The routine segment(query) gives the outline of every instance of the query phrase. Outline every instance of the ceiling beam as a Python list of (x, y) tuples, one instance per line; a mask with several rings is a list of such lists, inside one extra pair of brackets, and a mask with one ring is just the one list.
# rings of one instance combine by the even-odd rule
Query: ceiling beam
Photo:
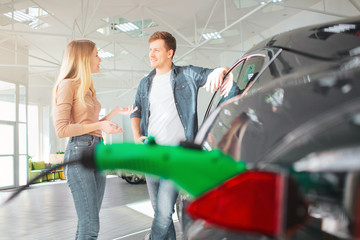
[(57, 18), (55, 14), (51, 14), (51, 11), (50, 11), (45, 8), (41, 6), (36, 2), (33, 0), (29, 0), (32, 2), (40, 8), (44, 10), (49, 13), (49, 15), (61, 24), (67, 28), (67, 29), (72, 30), (72, 28), (70, 27), (58, 18)]
[(227, 13), (226, 0), (223, 0), (224, 12), (224, 24), (225, 22), (224, 27), (227, 27), (227, 23), (228, 25), (227, 20)]
[(202, 34), (204, 34), (211, 19), (215, 9), (216, 9), (217, 4), (219, 0), (216, 0), (213, 6), (209, 16), (205, 25), (202, 32), (201, 33), (198, 39), (198, 42), (196, 42), (196, 44), (200, 44), (199, 43), (200, 42), (202, 38)]
[[(268, 0), (267, 2), (262, 5), (259, 6), (254, 9), (243, 16), (226, 27), (218, 32), (220, 35), (223, 31), (224, 32), (231, 28), (237, 24), (250, 16), (256, 12), (260, 10), (269, 4), (272, 3), (272, 0)], [(181, 60), (183, 58), (208, 42), (212, 40), (213, 39), (208, 39), (206, 40), (205, 40), (190, 50), (181, 56), (175, 59), (174, 62)]]
[[(87, 15), (89, 10), (89, 0), (86, 0), (86, 9), (84, 9), (84, 0), (81, 0), (81, 17), (82, 15), (81, 19), (82, 23), (81, 21), (82, 26), (80, 30), (82, 37), (84, 37), (85, 33), (85, 28), (87, 19)], [(85, 12), (85, 16), (84, 14)]]
[(54, 65), (59, 66), (59, 63), (53, 62), (50, 61), (39, 57), (37, 57), (27, 53), (24, 53), (18, 50), (13, 50), (9, 48), (1, 47), (0, 45), (0, 49), (14, 53), (19, 54), (26, 56), (46, 62)]
[(21, 39), (26, 42), (30, 45), (37, 49), (41, 52), (42, 52), (46, 55), (51, 58), (57, 63), (60, 65), (60, 61), (56, 58), (47, 52), (42, 49), (44, 48), (39, 47), (35, 44), (22, 36), (20, 36)]
[(149, 62), (146, 62), (136, 54), (131, 51), (118, 42), (114, 42), (117, 44), (122, 48), (125, 50), (134, 57), (140, 61), (138, 62), (140, 62), (145, 65), (145, 66), (150, 67), (150, 66)]
[(93, 20), (96, 13), (99, 7), (102, 2), (102, 0), (98, 0), (97, 4), (94, 7), (92, 14), (87, 22), (87, 24), (85, 24), (84, 31), (84, 38), (87, 34), (86, 33), (89, 26), (92, 21)]
[(26, 31), (12, 30), (4, 29), (0, 29), (0, 32), (6, 33), (10, 33), (16, 35), (31, 35), (46, 36), (59, 37), (70, 38), (73, 36), (71, 35), (66, 34), (48, 33), (44, 32)]
[(266, 37), (263, 35), (261, 35), (263, 34), (259, 31), (255, 29), (260, 27), (255, 25), (255, 24), (248, 21), (244, 21), (246, 24), (243, 25), (250, 31), (252, 31), (259, 36), (260, 36), (260, 38), (264, 40), (268, 37)]
[(156, 14), (150, 9), (146, 7), (143, 8), (148, 11), (151, 14), (160, 20), (160, 21), (171, 29), (184, 40), (190, 45), (193, 46), (194, 44), (190, 41), (180, 32), (175, 28), (169, 24), (168, 23), (167, 21), (166, 21)]

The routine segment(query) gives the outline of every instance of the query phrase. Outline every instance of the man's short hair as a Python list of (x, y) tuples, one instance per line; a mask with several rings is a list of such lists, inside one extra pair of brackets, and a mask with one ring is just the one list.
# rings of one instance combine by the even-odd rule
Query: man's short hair
[(172, 58), (175, 54), (176, 48), (176, 40), (170, 33), (163, 31), (157, 31), (151, 35), (149, 39), (149, 43), (153, 42), (154, 41), (159, 39), (163, 39), (165, 41), (165, 45), (168, 51), (169, 49), (173, 50), (173, 54)]

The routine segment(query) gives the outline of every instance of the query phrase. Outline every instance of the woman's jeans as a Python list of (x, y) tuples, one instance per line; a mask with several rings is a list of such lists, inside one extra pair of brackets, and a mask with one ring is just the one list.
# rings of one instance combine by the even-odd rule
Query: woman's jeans
[[(75, 240), (84, 240), (97, 239), (100, 227), (99, 220), (99, 214), (104, 194), (106, 180), (106, 176), (96, 170), (84, 168), (81, 163), (76, 163), (65, 166), (65, 171), (67, 182), (70, 188), (73, 198), (78, 218), (78, 222), (76, 236)], [(66, 150), (64, 158), (64, 162), (72, 161), (81, 157), (82, 151), (94, 151), (97, 144), (102, 138), (89, 135), (84, 135), (80, 136), (70, 137)]]
[(153, 240), (161, 240), (165, 239), (170, 240), (176, 240), (176, 234), (174, 224), (172, 219), (172, 215), (174, 212), (174, 207), (176, 200), (178, 196), (178, 192), (174, 186), (170, 181), (163, 179), (158, 179), (150, 177), (146, 175), (146, 180), (151, 203), (155, 213), (154, 218), (152, 223), (150, 239)]

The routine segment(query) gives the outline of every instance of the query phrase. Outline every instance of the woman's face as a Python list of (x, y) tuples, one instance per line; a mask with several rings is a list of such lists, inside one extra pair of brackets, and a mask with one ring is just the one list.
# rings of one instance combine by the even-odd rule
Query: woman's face
[(96, 46), (95, 46), (90, 58), (90, 61), (91, 73), (98, 73), (100, 70), (100, 64), (101, 60), (99, 56), (98, 55), (98, 51)]

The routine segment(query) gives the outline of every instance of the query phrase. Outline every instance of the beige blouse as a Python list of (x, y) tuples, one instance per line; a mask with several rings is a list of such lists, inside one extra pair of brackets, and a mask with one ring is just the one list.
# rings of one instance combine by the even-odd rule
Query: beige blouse
[[(96, 97), (89, 89), (85, 97), (86, 107), (82, 105), (76, 95), (77, 91), (77, 85), (75, 82), (68, 80), (63, 80), (59, 85), (56, 96), (56, 103), (54, 111), (54, 119), (56, 132), (59, 138), (84, 135), (82, 124), (87, 124), (94, 123), (99, 121), (99, 115), (101, 108), (101, 106)], [(86, 134), (88, 134), (100, 137), (102, 136), (102, 130), (97, 130)]]

